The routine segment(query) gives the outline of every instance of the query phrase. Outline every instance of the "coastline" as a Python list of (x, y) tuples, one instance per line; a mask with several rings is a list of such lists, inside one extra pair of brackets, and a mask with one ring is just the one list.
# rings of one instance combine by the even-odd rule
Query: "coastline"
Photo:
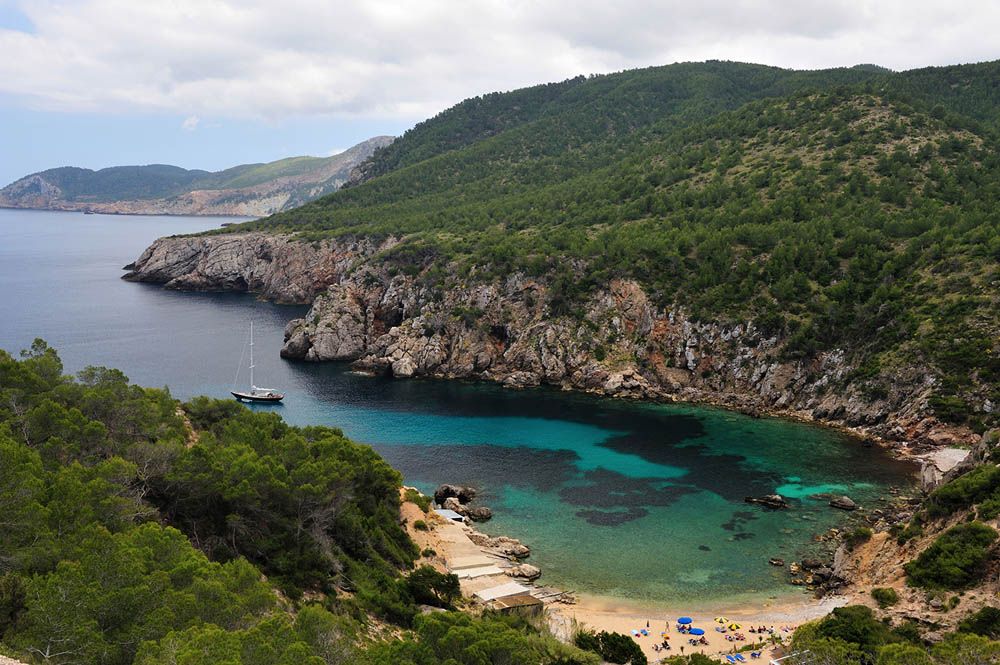
[[(685, 646), (685, 653), (701, 653), (712, 658), (762, 641), (766, 642), (765, 653), (770, 654), (782, 643), (786, 643), (796, 628), (807, 622), (823, 617), (835, 608), (849, 603), (845, 596), (829, 596), (819, 599), (779, 602), (772, 606), (757, 606), (746, 602), (735, 604), (678, 605), (673, 607), (646, 606), (623, 599), (581, 595), (575, 605), (555, 605), (550, 608), (548, 622), (553, 634), (568, 642), (579, 627), (631, 635), (633, 630), (640, 630), (648, 624), (651, 635), (634, 638), (651, 662), (681, 653), (680, 647)], [(676, 619), (681, 616), (692, 617), (693, 625), (703, 628), (708, 645), (693, 646), (687, 642), (687, 638), (677, 633)], [(739, 641), (727, 641), (725, 635), (716, 631), (715, 617), (723, 617), (742, 626), (739, 633), (748, 639)], [(665, 626), (669, 627), (671, 649), (667, 651), (655, 651), (652, 646), (660, 642), (660, 633)], [(776, 645), (772, 643), (769, 635), (760, 636), (747, 632), (751, 626), (774, 627), (774, 636), (780, 639)]]
[[(430, 565), (441, 571), (459, 574), (462, 591), (473, 609), (490, 605), (474, 599), (476, 593), (514, 582), (527, 586), (532, 596), (544, 601), (546, 622), (553, 635), (570, 643), (575, 632), (581, 629), (615, 632), (631, 635), (649, 625), (649, 635), (633, 637), (651, 662), (679, 653), (683, 645), (686, 653), (700, 653), (714, 657), (763, 641), (765, 654), (770, 654), (791, 636), (797, 626), (827, 615), (832, 609), (850, 603), (849, 595), (828, 595), (821, 598), (810, 597), (790, 586), (788, 593), (762, 597), (759, 601), (748, 598), (688, 602), (648, 601), (563, 591), (514, 576), (508, 572), (521, 560), (499, 553), (496, 549), (473, 542), (474, 527), (442, 518), (433, 512), (425, 513), (415, 504), (404, 501), (401, 505), (401, 517), (409, 534), (424, 553), (431, 549), (434, 553), (417, 562)], [(687, 642), (688, 637), (677, 634), (676, 619), (682, 616), (692, 617), (694, 625), (704, 629), (707, 645), (694, 646)], [(740, 624), (744, 640), (728, 641), (725, 635), (716, 631), (715, 618), (721, 616)], [(470, 563), (476, 556), (487, 557), (493, 570), (470, 571)], [(653, 647), (661, 642), (660, 632), (668, 628), (671, 651), (657, 650)], [(748, 632), (754, 626), (774, 628), (774, 639)], [(413, 527), (417, 519), (425, 522), (427, 529)], [(410, 488), (403, 487), (401, 496)]]
[(130, 212), (95, 210), (84, 208), (32, 207), (12, 206), (0, 204), (0, 210), (13, 210), (27, 212), (49, 212), (119, 216), (148, 217), (200, 217), (208, 219), (215, 218), (232, 218), (247, 221), (253, 221), (260, 218), (260, 216), (238, 214), (218, 213), (174, 212)]

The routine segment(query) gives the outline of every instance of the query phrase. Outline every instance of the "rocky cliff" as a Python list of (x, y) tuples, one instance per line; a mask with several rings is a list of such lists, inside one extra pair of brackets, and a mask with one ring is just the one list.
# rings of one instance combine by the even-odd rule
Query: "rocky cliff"
[(307, 304), (329, 285), (341, 279), (355, 263), (391, 246), (392, 241), (379, 243), (366, 239), (350, 241), (310, 243), (295, 242), (287, 236), (258, 233), (162, 237), (145, 250), (135, 262), (124, 267), (128, 272), (122, 278), (128, 281), (159, 283), (176, 290), (252, 292), (279, 303), (292, 304)]
[(658, 309), (635, 281), (614, 280), (596, 293), (572, 316), (551, 314), (547, 281), (514, 274), (500, 280), (467, 283), (454, 276), (433, 282), (420, 274), (405, 274), (378, 258), (395, 240), (345, 239), (310, 244), (266, 234), (225, 234), (212, 236), (160, 239), (135, 262), (125, 279), (162, 283), (177, 289), (252, 291), (281, 302), (313, 302), (307, 316), (288, 323), (282, 357), (312, 361), (353, 361), (360, 368), (401, 377), (417, 376), (487, 380), (513, 387), (548, 385), (620, 397), (711, 402), (753, 413), (776, 413), (852, 428), (859, 433), (906, 444), (913, 449), (972, 441), (969, 430), (946, 426), (929, 415), (927, 401), (936, 379), (919, 366), (892, 366), (881, 390), (872, 393), (870, 377), (863, 384), (853, 378), (855, 367), (845, 349), (830, 350), (807, 360), (788, 359), (783, 352), (783, 340), (764, 333), (751, 322), (720, 323), (694, 320), (682, 309)]
[(111, 214), (263, 216), (290, 209), (337, 190), (348, 180), (353, 170), (372, 155), (375, 150), (392, 142), (393, 137), (379, 136), (365, 141), (339, 154), (326, 158), (292, 158), (266, 164), (242, 165), (216, 173), (193, 171), (164, 166), (132, 167), (115, 167), (98, 171), (70, 168), (52, 169), (24, 177), (0, 190), (0, 207), (94, 212)]

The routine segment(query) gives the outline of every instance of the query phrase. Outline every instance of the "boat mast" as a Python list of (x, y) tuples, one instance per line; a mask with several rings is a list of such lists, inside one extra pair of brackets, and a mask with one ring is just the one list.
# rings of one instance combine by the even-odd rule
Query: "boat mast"
[(250, 325), (250, 363), (249, 367), (250, 373), (250, 378), (251, 388), (255, 389), (253, 370), (254, 370), (253, 351), (253, 324), (251, 320)]

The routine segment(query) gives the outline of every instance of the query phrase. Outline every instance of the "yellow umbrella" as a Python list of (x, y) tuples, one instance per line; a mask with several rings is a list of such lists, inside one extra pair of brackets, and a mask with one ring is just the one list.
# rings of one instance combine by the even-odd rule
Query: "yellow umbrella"
[(721, 617), (716, 617), (714, 620), (715, 622), (720, 624), (724, 624), (728, 622), (728, 619), (720, 616)]
[(727, 627), (731, 630), (737, 630), (741, 629), (741, 625), (736, 623), (732, 623)]

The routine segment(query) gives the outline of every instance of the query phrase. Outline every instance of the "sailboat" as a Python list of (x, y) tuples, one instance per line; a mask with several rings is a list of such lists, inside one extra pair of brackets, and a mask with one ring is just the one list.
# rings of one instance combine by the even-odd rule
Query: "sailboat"
[(253, 324), (251, 320), (250, 327), (250, 340), (249, 344), (250, 354), (249, 362), (250, 378), (250, 391), (241, 391), (234, 390), (230, 393), (240, 402), (256, 402), (275, 403), (279, 402), (283, 399), (284, 394), (272, 388), (259, 388), (254, 383), (253, 336)]

